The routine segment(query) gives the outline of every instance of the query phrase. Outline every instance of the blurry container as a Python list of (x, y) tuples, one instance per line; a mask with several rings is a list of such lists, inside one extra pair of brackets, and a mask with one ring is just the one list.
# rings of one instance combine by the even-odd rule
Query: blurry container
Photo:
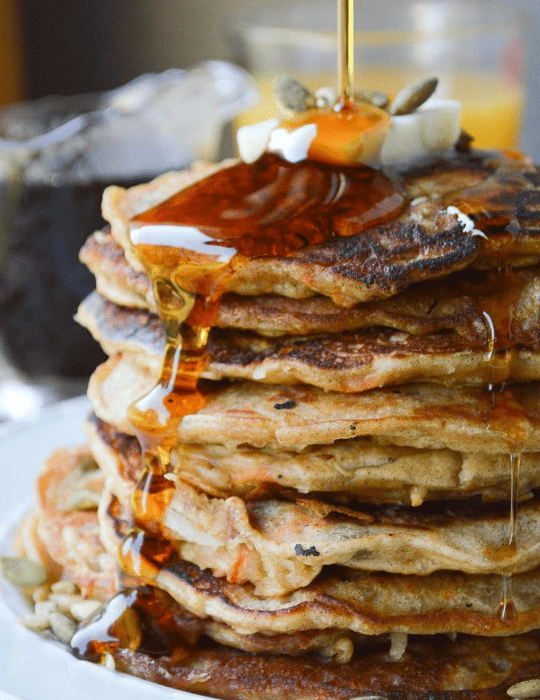
[[(519, 140), (523, 107), (525, 32), (522, 18), (509, 3), (489, 0), (355, 0), (355, 83), (358, 90), (381, 91), (393, 94), (412, 81), (432, 75), (438, 76), (440, 81), (437, 96), (457, 98), (463, 105), (462, 127), (475, 137), (475, 145), (481, 148), (514, 148)], [(251, 123), (277, 115), (271, 92), (272, 77), (279, 73), (292, 73), (313, 89), (326, 85), (337, 87), (336, 3), (318, 0), (287, 3), (268, 2), (258, 13), (239, 19), (239, 49), (248, 68), (256, 79), (262, 94), (260, 103), (240, 117), (239, 124)]]
[(0, 109), (0, 338), (11, 363), (31, 377), (87, 377), (103, 357), (98, 345), (72, 320), (78, 304), (96, 286), (92, 276), (78, 260), (78, 251), (87, 237), (104, 224), (100, 214), (101, 195), (106, 184), (132, 185), (149, 179), (168, 170), (186, 167), (194, 158), (218, 158), (222, 127), (256, 99), (252, 81), (244, 71), (224, 62), (208, 62), (190, 71), (171, 70), (159, 75), (145, 75), (117, 90), (101, 94), (48, 98)]

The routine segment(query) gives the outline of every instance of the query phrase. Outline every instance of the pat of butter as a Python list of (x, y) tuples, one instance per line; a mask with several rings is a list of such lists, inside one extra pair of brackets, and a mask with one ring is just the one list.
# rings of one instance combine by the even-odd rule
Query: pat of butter
[[(361, 147), (362, 157), (356, 162), (373, 167), (403, 165), (431, 156), (441, 155), (457, 144), (461, 131), (460, 121), (461, 111), (460, 101), (430, 98), (413, 113), (399, 116), (393, 115), (389, 127), (383, 137), (382, 133)], [(277, 153), (288, 162), (295, 163), (307, 159), (309, 149), (317, 135), (317, 123), (308, 123), (291, 130), (282, 128), (278, 119), (269, 120), (240, 128), (237, 134), (237, 143), (241, 159), (247, 163), (253, 163), (267, 150)], [(343, 165), (352, 165), (350, 158)]]
[(460, 136), (461, 130), (460, 122), (461, 110), (461, 102), (454, 100), (447, 100), (431, 98), (411, 114), (399, 116), (392, 116), (392, 123), (386, 135), (381, 151), (381, 165), (397, 165), (419, 159), (426, 156), (442, 154), (456, 144)]

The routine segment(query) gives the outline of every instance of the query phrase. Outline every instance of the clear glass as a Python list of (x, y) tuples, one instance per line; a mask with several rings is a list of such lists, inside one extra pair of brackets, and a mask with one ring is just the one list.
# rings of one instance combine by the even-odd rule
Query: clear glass
[[(525, 31), (522, 18), (508, 3), (486, 0), (380, 0), (355, 0), (355, 83), (358, 90), (379, 90), (392, 95), (411, 81), (434, 75), (440, 79), (437, 96), (458, 98), (463, 104), (463, 127), (474, 136), (478, 147), (511, 148), (518, 145), (522, 118), (525, 51)], [(271, 93), (271, 79), (278, 73), (293, 73), (312, 88), (328, 85), (335, 87), (337, 78), (336, 3), (330, 0), (290, 3), (269, 2), (256, 13), (241, 21), (237, 47), (249, 69), (257, 79), (262, 95), (260, 103), (241, 117), (240, 123), (250, 123), (276, 114)]]
[(251, 77), (239, 67), (223, 62), (207, 62), (188, 71), (170, 70), (158, 75), (145, 75), (116, 90), (105, 93), (67, 97), (49, 97), (0, 109), (0, 419), (35, 419), (43, 404), (85, 391), (86, 379), (104, 356), (86, 331), (72, 320), (79, 303), (95, 286), (93, 277), (78, 260), (78, 252), (88, 235), (105, 224), (100, 215), (101, 194), (107, 184), (133, 185), (169, 170), (185, 167), (195, 158), (219, 159), (222, 129), (237, 113), (255, 101), (256, 93)]

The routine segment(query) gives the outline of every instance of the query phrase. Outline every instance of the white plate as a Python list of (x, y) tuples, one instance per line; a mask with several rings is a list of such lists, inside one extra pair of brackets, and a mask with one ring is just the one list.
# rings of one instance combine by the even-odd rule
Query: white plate
[[(197, 695), (163, 687), (122, 674), (111, 673), (102, 667), (75, 659), (62, 645), (28, 631), (17, 623), (17, 617), (28, 613), (27, 604), (14, 588), (0, 579), (0, 700), (174, 700), (209, 700)], [(55, 405), (46, 410), (40, 420), (30, 426), (1, 427), (0, 436), (0, 554), (11, 553), (11, 540), (16, 524), (24, 512), (31, 507), (34, 478), (41, 463), (54, 448), (79, 444), (84, 441), (81, 424), (91, 406), (84, 396)]]

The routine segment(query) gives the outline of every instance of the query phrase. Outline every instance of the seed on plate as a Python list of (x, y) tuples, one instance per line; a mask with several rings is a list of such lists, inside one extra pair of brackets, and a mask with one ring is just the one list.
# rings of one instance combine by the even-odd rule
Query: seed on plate
[(11, 583), (22, 588), (33, 588), (41, 585), (45, 583), (47, 579), (47, 573), (41, 564), (22, 557), (14, 557), (4, 556), (0, 558), (0, 571), (3, 577)]
[(428, 99), (434, 92), (438, 84), (438, 78), (432, 77), (411, 84), (407, 86), (397, 94), (392, 103), (389, 110), (390, 114), (398, 116), (412, 113)]
[(19, 623), (28, 629), (35, 632), (43, 632), (49, 628), (49, 621), (47, 617), (41, 615), (33, 614), (28, 615), (18, 619)]
[(315, 97), (308, 88), (299, 81), (291, 76), (287, 75), (282, 75), (275, 78), (273, 84), (273, 90), (275, 99), (280, 107), (286, 110), (294, 112), (302, 112), (315, 107), (316, 103)]
[(111, 671), (115, 671), (116, 669), (115, 661), (113, 656), (109, 653), (106, 653), (102, 655), (101, 659), (101, 663), (107, 670)]
[(76, 624), (70, 617), (59, 612), (54, 612), (49, 617), (50, 628), (54, 635), (61, 641), (68, 644), (76, 630)]
[(36, 602), (35, 607), (35, 614), (44, 617), (48, 618), (52, 613), (61, 611), (57, 602), (50, 600), (40, 601)]
[(51, 584), (51, 591), (56, 594), (64, 594), (71, 595), (79, 593), (79, 589), (77, 585), (73, 582), (68, 580), (62, 580)]
[(51, 590), (49, 585), (43, 585), (35, 589), (32, 593), (32, 598), (35, 603), (47, 600), (50, 594)]
[(507, 690), (507, 694), (511, 697), (516, 698), (535, 698), (540, 696), (540, 679), (532, 679), (518, 683), (512, 686)]
[(70, 613), (76, 620), (80, 621), (89, 617), (93, 615), (102, 605), (99, 601), (91, 599), (83, 600), (73, 603), (70, 608)]
[(92, 457), (82, 459), (79, 463), (78, 468), (81, 472), (87, 472), (98, 471), (99, 467), (96, 461)]
[(71, 607), (74, 603), (81, 602), (83, 599), (80, 594), (60, 594), (52, 593), (49, 598), (49, 601), (55, 603), (60, 611), (65, 613), (69, 612)]

